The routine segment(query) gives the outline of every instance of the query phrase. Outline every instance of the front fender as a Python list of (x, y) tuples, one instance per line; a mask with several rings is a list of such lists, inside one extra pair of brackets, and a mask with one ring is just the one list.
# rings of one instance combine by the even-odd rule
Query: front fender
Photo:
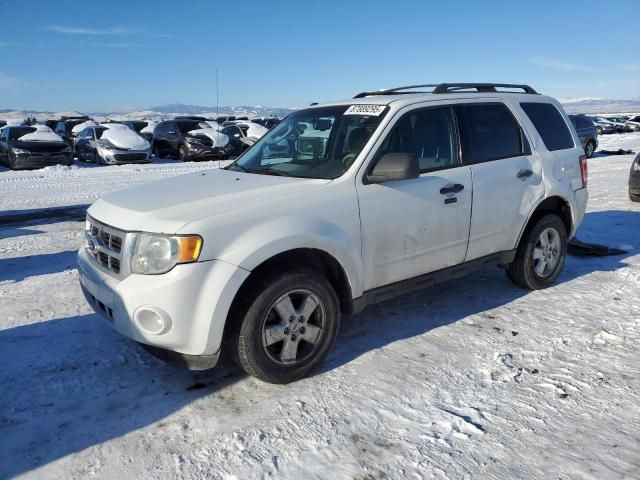
[(264, 221), (248, 229), (238, 236), (219, 253), (218, 258), (247, 270), (252, 271), (264, 262), (277, 255), (295, 249), (315, 249), (320, 250), (332, 256), (340, 264), (346, 275), (354, 298), (362, 295), (360, 230), (358, 223), (348, 230), (326, 220), (288, 217), (281, 217), (268, 221)]

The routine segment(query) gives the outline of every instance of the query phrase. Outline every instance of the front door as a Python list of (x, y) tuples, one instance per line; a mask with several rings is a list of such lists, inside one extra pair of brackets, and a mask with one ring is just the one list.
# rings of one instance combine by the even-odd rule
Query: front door
[(471, 211), (472, 187), (470, 166), (461, 166), (453, 110), (447, 106), (409, 110), (398, 119), (376, 154), (368, 169), (385, 153), (412, 153), (418, 156), (422, 174), (415, 179), (388, 182), (380, 184), (362, 184), (359, 180), (357, 188), (360, 209), (363, 244), (364, 289), (371, 289), (462, 263), (467, 249)]

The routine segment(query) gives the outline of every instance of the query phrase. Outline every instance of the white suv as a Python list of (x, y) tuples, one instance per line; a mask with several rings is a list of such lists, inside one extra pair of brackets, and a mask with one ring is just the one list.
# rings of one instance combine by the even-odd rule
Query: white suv
[(582, 221), (588, 199), (586, 158), (576, 133), (559, 103), (524, 85), (480, 84), (439, 84), (361, 93), (351, 100), (302, 109), (288, 116), (228, 167), (162, 180), (105, 196), (88, 209), (85, 244), (78, 254), (81, 285), (91, 306), (123, 334), (141, 343), (156, 355), (196, 370), (214, 366), (224, 345), (247, 372), (269, 382), (286, 383), (302, 377), (322, 361), (337, 336), (341, 313), (356, 313), (369, 304), (462, 275), (488, 265), (503, 266), (514, 283), (533, 290), (551, 286), (563, 268), (567, 243)]

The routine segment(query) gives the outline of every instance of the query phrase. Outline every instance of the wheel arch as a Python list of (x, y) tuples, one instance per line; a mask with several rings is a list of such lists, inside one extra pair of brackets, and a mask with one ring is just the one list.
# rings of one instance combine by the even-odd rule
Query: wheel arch
[(517, 248), (525, 233), (536, 223), (539, 218), (548, 213), (554, 213), (558, 215), (565, 226), (568, 239), (572, 236), (574, 223), (571, 203), (564, 198), (558, 195), (554, 195), (541, 200), (532, 211), (523, 229), (521, 230), (516, 247)]

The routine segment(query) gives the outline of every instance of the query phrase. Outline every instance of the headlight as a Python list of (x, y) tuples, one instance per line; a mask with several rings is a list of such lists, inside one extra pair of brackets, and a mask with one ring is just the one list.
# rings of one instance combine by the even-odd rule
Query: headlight
[(13, 150), (14, 153), (17, 154), (30, 154), (30, 152), (29, 151), (14, 147)]
[(193, 262), (198, 259), (202, 245), (202, 238), (196, 235), (182, 236), (169, 236), (158, 234), (148, 234), (144, 233), (138, 235), (136, 241), (132, 257), (130, 263), (131, 273), (148, 274), (159, 274), (166, 273), (178, 264)]
[(117, 147), (110, 143), (105, 141), (101, 141), (97, 142), (99, 147), (109, 150), (117, 149)]

